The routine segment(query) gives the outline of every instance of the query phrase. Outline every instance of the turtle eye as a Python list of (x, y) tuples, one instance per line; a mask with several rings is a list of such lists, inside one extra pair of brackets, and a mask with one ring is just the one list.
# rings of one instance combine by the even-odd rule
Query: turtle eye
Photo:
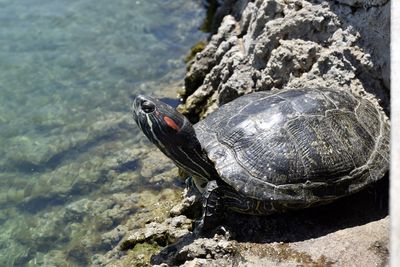
[(155, 106), (154, 103), (153, 103), (149, 101), (143, 101), (141, 105), (141, 109), (146, 113), (150, 113), (154, 111), (155, 110)]

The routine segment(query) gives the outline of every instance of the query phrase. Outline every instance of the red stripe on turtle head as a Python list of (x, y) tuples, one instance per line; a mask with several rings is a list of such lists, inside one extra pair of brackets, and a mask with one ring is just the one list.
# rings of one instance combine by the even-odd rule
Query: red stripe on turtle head
[(180, 127), (176, 124), (174, 120), (167, 116), (164, 116), (163, 118), (166, 123), (168, 126), (176, 131), (179, 131), (180, 129)]

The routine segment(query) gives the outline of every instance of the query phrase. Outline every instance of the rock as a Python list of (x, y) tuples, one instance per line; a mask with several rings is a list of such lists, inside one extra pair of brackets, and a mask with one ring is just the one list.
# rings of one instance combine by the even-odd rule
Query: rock
[(386, 266), (388, 262), (388, 239), (389, 221), (387, 216), (386, 218), (363, 225), (340, 230), (321, 237), (306, 240), (292, 243), (279, 243), (261, 244), (243, 243), (239, 244), (237, 249), (242, 257), (242, 262), (246, 262), (247, 266), (296, 266), (300, 265), (315, 266)]
[(127, 237), (127, 239), (122, 242), (121, 247), (122, 250), (125, 250), (133, 248), (138, 244), (142, 243), (146, 243), (155, 244), (159, 246), (165, 246), (169, 244), (175, 243), (178, 239), (188, 234), (190, 229), (192, 228), (192, 221), (188, 219), (185, 216), (181, 215), (173, 218), (168, 218), (161, 223), (153, 222), (147, 224), (145, 228), (138, 231)]
[[(157, 264), (161, 266), (228, 266), (296, 266), (300, 265), (315, 266), (347, 266), (355, 264), (357, 266), (386, 266), (388, 262), (389, 228), (389, 218), (387, 214), (387, 201), (388, 193), (387, 180), (378, 182), (375, 187), (358, 193), (328, 205), (282, 214), (277, 214), (269, 216), (252, 216), (226, 212), (222, 227), (217, 228), (212, 238), (203, 238), (195, 235), (190, 232), (191, 221), (186, 216), (180, 215), (157, 223), (153, 222), (138, 230), (129, 237), (124, 245), (128, 248), (136, 247), (139, 243), (147, 246), (156, 244), (159, 249), (150, 251), (155, 255), (148, 257), (148, 264)], [(116, 262), (122, 266), (126, 265), (134, 259), (128, 254)], [(178, 209), (174, 208), (170, 213), (174, 215), (178, 213)], [(182, 203), (189, 203), (190, 199), (184, 199)], [(159, 251), (162, 246), (166, 247)]]
[[(130, 233), (113, 252), (97, 259), (96, 264), (104, 266), (128, 266), (139, 261), (144, 266), (157, 264), (161, 266), (236, 266), (296, 266), (300, 265), (323, 266), (347, 266), (356, 262), (356, 266), (365, 266), (371, 263), (375, 266), (386, 266), (388, 261), (389, 221), (387, 214), (387, 179), (377, 183), (375, 187), (345, 198), (329, 205), (283, 214), (277, 214), (269, 216), (252, 216), (227, 212), (223, 221), (223, 226), (218, 228), (212, 238), (205, 238), (194, 235), (192, 231), (193, 220), (179, 214), (192, 208), (201, 210), (194, 200), (196, 195), (187, 190), (187, 197), (177, 206), (171, 209), (169, 214), (176, 217), (141, 220), (147, 224), (140, 224), (133, 228), (127, 224), (126, 234)], [(134, 218), (143, 218), (144, 213), (137, 213)], [(128, 249), (123, 255), (119, 248)], [(116, 240), (120, 238), (123, 234), (118, 234)]]
[(127, 227), (123, 225), (118, 225), (118, 226), (110, 231), (105, 233), (101, 235), (101, 243), (103, 247), (104, 250), (111, 250), (114, 246), (120, 242), (127, 232)]
[(235, 242), (228, 241), (225, 237), (220, 235), (216, 235), (213, 239), (204, 238), (200, 238), (193, 240), (187, 244), (179, 244), (176, 246), (180, 249), (169, 254), (167, 258), (166, 255), (160, 254), (152, 258), (152, 263), (159, 264), (162, 262), (170, 266), (175, 266), (179, 265), (186, 266), (193, 266), (192, 264), (202, 263), (210, 264), (214, 261), (218, 261), (219, 266), (225, 266), (230, 263), (233, 263), (230, 258), (236, 254)]
[(239, 96), (253, 91), (279, 89), (287, 87), (320, 86), (335, 86), (348, 90), (360, 92), (370, 92), (382, 100), (382, 106), (389, 111), (389, 24), (390, 4), (386, 1), (339, 1), (334, 3), (319, 1), (312, 3), (301, 0), (292, 1), (266, 0), (246, 1), (242, 0), (231, 4), (230, 15), (225, 16), (217, 32), (203, 50), (197, 54), (185, 77), (184, 103), (178, 109), (190, 117), (204, 117), (221, 105)]
[[(168, 240), (176, 241), (178, 237), (187, 233), (189, 228), (188, 223), (192, 221), (188, 219), (185, 216), (167, 219), (170, 210), (181, 198), (178, 191), (170, 189), (164, 189), (158, 192), (154, 191), (145, 191), (138, 193), (134, 193), (137, 205), (133, 210), (131, 207), (132, 215), (124, 217), (126, 220), (115, 228), (101, 235), (101, 240), (93, 243), (103, 248), (108, 248), (108, 252), (95, 255), (92, 259), (92, 263), (97, 266), (104, 266), (108, 265), (119, 266), (130, 266), (134, 263), (141, 262), (147, 267), (150, 260), (150, 256), (159, 252), (160, 248), (157, 242), (150, 242), (150, 240), (156, 240), (166, 246)], [(121, 251), (121, 247), (131, 248), (128, 253)], [(175, 232), (178, 228), (182, 229)]]
[[(197, 206), (195, 204), (200, 202), (198, 196), (194, 195), (190, 195), (192, 196), (186, 196), (183, 201), (182, 201), (173, 207), (170, 211), (170, 215), (171, 217), (178, 216), (184, 214), (194, 214), (194, 211), (191, 209), (195, 209), (195, 207), (196, 207), (200, 210), (201, 210), (201, 206)], [(192, 218), (195, 217), (194, 215)]]

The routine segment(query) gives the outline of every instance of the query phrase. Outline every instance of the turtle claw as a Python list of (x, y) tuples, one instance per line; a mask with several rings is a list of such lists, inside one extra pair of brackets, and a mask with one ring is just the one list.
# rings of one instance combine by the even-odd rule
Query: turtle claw
[(199, 237), (206, 237), (210, 238), (215, 236), (216, 235), (223, 236), (227, 239), (231, 239), (231, 233), (224, 225), (220, 224), (211, 224), (205, 227), (202, 221), (203, 220), (198, 220), (195, 222), (194, 233), (193, 231), (194, 236)]
[(224, 236), (229, 238), (231, 236), (229, 230), (228, 230), (222, 225), (220, 226), (216, 229), (216, 234)]
[(215, 234), (219, 234), (220, 231), (223, 227), (220, 225), (212, 223), (203, 223), (205, 222), (201, 219), (202, 220), (196, 220), (195, 223), (194, 232), (193, 232), (195, 236), (202, 237), (211, 237), (215, 235)]

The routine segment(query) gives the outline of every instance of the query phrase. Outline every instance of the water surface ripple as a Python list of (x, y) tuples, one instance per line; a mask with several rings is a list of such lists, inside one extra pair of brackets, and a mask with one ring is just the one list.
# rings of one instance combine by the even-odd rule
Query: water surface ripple
[(148, 144), (134, 126), (129, 114), (131, 98), (138, 93), (155, 93), (182, 79), (185, 67), (183, 61), (184, 56), (193, 44), (205, 36), (197, 30), (205, 13), (198, 1), (176, 0), (155, 0), (145, 1), (123, 0), (108, 1), (78, 0), (61, 1), (37, 0), (2, 0), (0, 4), (0, 245), (0, 266), (48, 266), (87, 265), (93, 263), (94, 255), (104, 253), (116, 244), (123, 234), (115, 234), (115, 227), (139, 210), (146, 208), (144, 203), (139, 203), (143, 193), (150, 194), (152, 185), (147, 178), (161, 172), (171, 164), (152, 171), (143, 169), (143, 158), (152, 159), (147, 153)]

